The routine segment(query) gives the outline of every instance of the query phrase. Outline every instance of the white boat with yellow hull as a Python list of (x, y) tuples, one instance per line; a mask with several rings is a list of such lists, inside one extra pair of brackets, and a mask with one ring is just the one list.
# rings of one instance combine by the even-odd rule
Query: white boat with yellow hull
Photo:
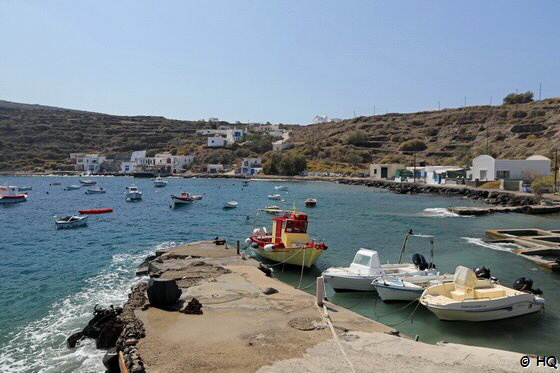
[(304, 248), (299, 249), (289, 248), (285, 249), (269, 250), (262, 248), (256, 248), (255, 251), (262, 257), (277, 262), (301, 266), (310, 267), (315, 263), (323, 252), (325, 250), (314, 247)]
[(500, 285), (490, 280), (484, 279), (477, 279), (475, 272), (469, 268), (458, 266), (455, 272), (454, 282), (431, 286), (425, 290), (420, 298), (420, 303), (425, 306), (441, 320), (468, 321), (478, 322), (496, 320), (520, 316), (540, 311), (544, 307), (545, 299), (530, 292), (520, 291)]

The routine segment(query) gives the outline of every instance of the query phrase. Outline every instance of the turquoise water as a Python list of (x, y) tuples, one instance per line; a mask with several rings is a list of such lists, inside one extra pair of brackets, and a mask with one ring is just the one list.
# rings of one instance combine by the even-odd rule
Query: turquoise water
[[(245, 240), (253, 227), (256, 208), (279, 203), (266, 199), (279, 181), (253, 181), (244, 189), (239, 180), (170, 179), (167, 188), (154, 188), (150, 180), (112, 177), (94, 178), (108, 193), (103, 195), (85, 195), (83, 190), (63, 191), (63, 186), (78, 183), (78, 177), (14, 177), (0, 180), (1, 184), (33, 186), (28, 202), (0, 208), (0, 224), (2, 235), (0, 245), (0, 372), (68, 372), (75, 371), (98, 372), (103, 370), (100, 353), (89, 341), (73, 352), (65, 348), (65, 338), (88, 322), (94, 305), (122, 304), (130, 287), (135, 283), (134, 270), (144, 257), (159, 247), (218, 236), (233, 240)], [(440, 270), (452, 272), (457, 264), (473, 267), (486, 265), (503, 284), (509, 285), (520, 276), (531, 277), (544, 292), (547, 303), (543, 314), (490, 323), (442, 322), (421, 306), (409, 317), (416, 305), (400, 310), (405, 304), (384, 304), (372, 293), (328, 293), (329, 299), (373, 319), (392, 325), (404, 333), (428, 342), (447, 341), (500, 348), (529, 353), (553, 354), (560, 350), (559, 334), (560, 296), (556, 290), (560, 284), (560, 275), (541, 270), (528, 261), (507, 252), (507, 247), (481, 244), (485, 229), (533, 227), (558, 230), (559, 216), (532, 216), (517, 214), (499, 214), (474, 218), (454, 216), (443, 212), (444, 207), (474, 205), (473, 201), (456, 198), (398, 195), (371, 188), (319, 182), (285, 182), (289, 187), (281, 206), (288, 208), (295, 202), (300, 208), (304, 199), (312, 196), (318, 199), (318, 207), (308, 209), (311, 235), (326, 240), (329, 247), (315, 267), (304, 274), (301, 286), (311, 284), (322, 269), (331, 266), (348, 265), (358, 247), (369, 247), (378, 250), (383, 261), (396, 261), (405, 232), (412, 227), (416, 233), (434, 234), (436, 238), (435, 262)], [(114, 213), (90, 216), (88, 226), (71, 230), (56, 230), (52, 217), (98, 207), (113, 207)], [(178, 209), (169, 209), (169, 195), (181, 191), (205, 195), (202, 200)], [(295, 285), (300, 284), (300, 268), (275, 268), (278, 278)], [(128, 204), (124, 199), (125, 186), (136, 184), (145, 193), (142, 201)], [(412, 241), (408, 257), (415, 252), (427, 254), (427, 245)], [(239, 208), (222, 210), (223, 203), (231, 199), (239, 200)], [(262, 216), (257, 223), (270, 225), (270, 216)], [(52, 182), (62, 182), (62, 186), (51, 186)]]

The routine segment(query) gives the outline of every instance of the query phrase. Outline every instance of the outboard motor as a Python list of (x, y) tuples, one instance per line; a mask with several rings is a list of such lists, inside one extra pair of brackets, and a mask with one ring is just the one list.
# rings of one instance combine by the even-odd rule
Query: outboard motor
[(484, 266), (482, 266), (474, 269), (475, 274), (478, 279), (489, 279), (491, 278), (491, 274), (490, 269)]
[(421, 270), (424, 270), (428, 268), (430, 266), (429, 265), (425, 258), (422, 254), (415, 253), (412, 257), (412, 260), (415, 265)]
[(512, 287), (516, 290), (531, 293), (537, 295), (541, 295), (543, 292), (539, 289), (534, 289), (532, 288), (533, 284), (533, 280), (529, 278), (522, 277), (517, 279), (514, 283)]

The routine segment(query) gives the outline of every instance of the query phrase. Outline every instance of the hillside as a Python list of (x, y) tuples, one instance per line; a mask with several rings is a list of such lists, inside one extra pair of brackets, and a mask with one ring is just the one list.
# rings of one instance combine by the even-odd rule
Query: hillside
[(333, 169), (342, 162), (351, 163), (358, 167), (365, 168), (365, 162), (403, 162), (409, 164), (413, 162), (413, 153), (399, 150), (404, 142), (417, 139), (425, 144), (426, 149), (416, 152), (417, 161), (424, 161), (428, 164), (468, 164), (473, 157), (486, 152), (488, 140), (489, 153), (494, 156), (508, 158), (525, 158), (536, 153), (552, 157), (552, 148), (557, 145), (560, 138), (560, 97), (535, 102), (515, 105), (481, 106), (406, 114), (390, 114), (367, 117), (359, 117), (340, 122), (310, 125), (292, 132), (292, 140), (300, 151), (305, 153), (315, 169)]

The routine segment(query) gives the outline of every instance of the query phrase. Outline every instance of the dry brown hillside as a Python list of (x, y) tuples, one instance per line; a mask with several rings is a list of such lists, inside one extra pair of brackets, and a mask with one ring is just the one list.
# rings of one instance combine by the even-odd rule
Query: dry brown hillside
[(357, 164), (363, 162), (384, 162), (399, 161), (407, 163), (412, 162), (412, 153), (398, 150), (405, 141), (418, 139), (425, 144), (426, 149), (416, 152), (417, 160), (424, 160), (429, 164), (466, 164), (475, 156), (486, 152), (488, 142), (489, 151), (493, 156), (508, 158), (523, 158), (535, 154), (551, 156), (551, 149), (559, 144), (560, 134), (560, 97), (535, 102), (515, 105), (481, 106), (406, 114), (390, 114), (367, 117), (359, 117), (336, 123), (319, 124), (306, 126), (292, 132), (292, 141), (297, 144), (296, 148), (303, 152), (316, 163), (331, 165), (335, 162), (344, 162)]

